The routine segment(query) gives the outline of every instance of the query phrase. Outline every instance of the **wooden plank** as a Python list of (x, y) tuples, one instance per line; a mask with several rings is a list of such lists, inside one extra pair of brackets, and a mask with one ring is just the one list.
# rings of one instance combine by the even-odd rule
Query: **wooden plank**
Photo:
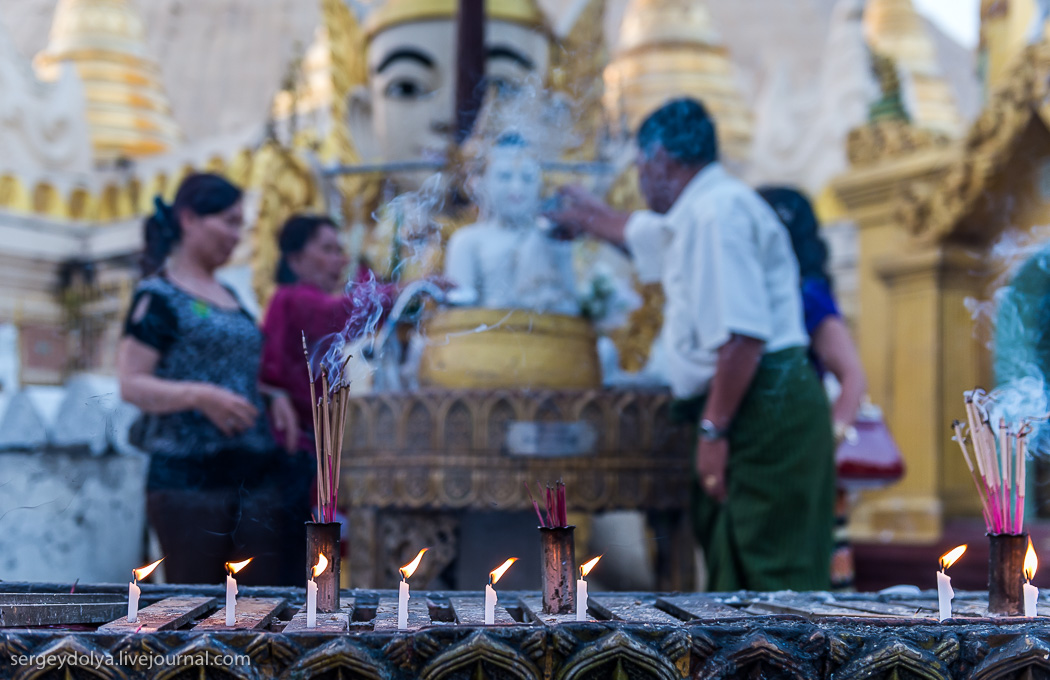
[[(485, 625), (483, 595), (475, 597), (450, 597), (449, 601), (454, 613), (457, 623), (464, 625)], [(498, 600), (494, 610), (494, 625), (511, 625), (517, 623)]]
[[(398, 606), (398, 601), (396, 597), (380, 597), (376, 611), (373, 628), (377, 632), (394, 632), (398, 630), (397, 622)], [(417, 594), (409, 599), (407, 629), (414, 630), (431, 625), (430, 616), (425, 594)]]
[(935, 618), (928, 611), (915, 606), (910, 606), (901, 604), (857, 599), (859, 600), (834, 600), (833, 602), (836, 606), (846, 609), (862, 612), (872, 613), (887, 618)]
[(235, 624), (229, 628), (226, 624), (226, 606), (222, 607), (206, 619), (195, 626), (193, 631), (224, 630), (254, 630), (266, 628), (270, 624), (280, 608), (285, 605), (286, 600), (278, 598), (238, 598), (236, 608)]
[(107, 633), (132, 633), (136, 632), (149, 633), (177, 629), (214, 606), (217, 598), (203, 597), (171, 597), (139, 610), (137, 623), (128, 623), (126, 615), (117, 620), (100, 627), (97, 631)]
[[(528, 617), (533, 621), (549, 625), (556, 625), (568, 623), (573, 623), (577, 622), (576, 613), (550, 615), (543, 613), (542, 602), (542, 596), (537, 594), (533, 595), (525, 595), (519, 598), (522, 607)], [(586, 620), (591, 621), (595, 619), (594, 613), (589, 605), (588, 612), (591, 616)]]
[(750, 616), (748, 613), (718, 602), (712, 599), (696, 595), (679, 595), (657, 598), (656, 606), (679, 618), (687, 620), (692, 619), (706, 620), (736, 618), (746, 618)]
[(305, 604), (284, 627), (283, 632), (290, 633), (318, 632), (325, 633), (339, 633), (348, 632), (349, 624), (352, 619), (355, 606), (355, 598), (341, 598), (339, 612), (326, 613), (318, 612), (315, 628), (306, 628), (307, 619)]
[[(122, 599), (121, 595), (113, 593), (0, 593), (0, 605), (7, 604), (75, 604), (98, 603), (111, 603)], [(123, 597), (126, 607), (126, 596)]]
[(0, 604), (0, 627), (20, 627), (103, 623), (112, 621), (123, 613), (127, 615), (127, 601), (113, 601), (112, 595), (109, 602), (89, 602), (77, 604), (68, 603), (64, 604), (46, 603), (22, 604)]
[[(987, 602), (976, 600), (963, 600), (955, 599), (952, 604), (953, 617), (987, 617)], [(928, 612), (938, 612), (939, 608), (936, 600), (893, 600), (894, 603), (915, 607), (922, 610), (916, 614), (916, 618), (929, 618)]]
[(655, 607), (655, 599), (645, 599), (633, 597), (613, 596), (604, 596), (590, 598), (588, 608), (594, 610), (605, 619), (618, 620), (633, 623), (645, 623), (661, 625), (681, 625), (683, 621)]
[(815, 599), (791, 598), (778, 599), (770, 601), (752, 601), (744, 611), (754, 615), (774, 615), (785, 614), (802, 616), (812, 620), (831, 617), (862, 618), (885, 618), (886, 615), (841, 607)]

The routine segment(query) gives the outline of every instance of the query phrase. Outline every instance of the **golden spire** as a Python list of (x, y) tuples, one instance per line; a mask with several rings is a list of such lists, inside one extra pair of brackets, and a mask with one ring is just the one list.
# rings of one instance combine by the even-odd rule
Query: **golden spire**
[[(369, 38), (386, 29), (399, 24), (426, 20), (454, 18), (458, 11), (458, 0), (383, 0), (379, 6), (370, 12), (365, 22), (366, 33)], [(535, 0), (485, 0), (485, 12), (489, 19), (501, 20), (533, 27), (541, 27), (545, 24), (544, 17)]]
[(169, 150), (179, 143), (180, 132), (172, 117), (157, 64), (147, 53), (144, 25), (131, 0), (61, 0), (56, 8), (48, 47), (37, 56), (37, 64), (44, 76), (53, 75), (62, 61), (72, 63), (83, 81), (87, 105), (87, 114), (96, 160), (109, 161), (122, 157), (146, 156)]
[(911, 0), (868, 0), (864, 15), (865, 33), (870, 47), (876, 53), (892, 59), (897, 65), (905, 81), (905, 100), (908, 104), (908, 112), (915, 125), (952, 135), (961, 134), (962, 122), (949, 85), (942, 73), (937, 58), (936, 48), (923, 20), (914, 7)]
[(614, 123), (633, 132), (645, 117), (669, 99), (688, 96), (701, 100), (715, 118), (720, 142), (725, 158), (740, 162), (747, 161), (752, 135), (752, 117), (735, 83), (730, 58), (719, 37), (703, 0), (630, 0), (625, 12), (618, 45), (612, 63), (606, 68), (604, 76), (606, 86), (605, 105)]

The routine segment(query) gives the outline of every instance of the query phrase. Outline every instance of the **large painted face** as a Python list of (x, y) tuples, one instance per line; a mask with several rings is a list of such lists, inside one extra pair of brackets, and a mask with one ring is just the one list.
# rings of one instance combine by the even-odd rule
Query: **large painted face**
[[(453, 138), (456, 67), (455, 22), (443, 19), (398, 24), (375, 35), (367, 49), (369, 84), (354, 93), (350, 103), (350, 129), (366, 160), (385, 162), (444, 160)], [(487, 80), (490, 89), (514, 89), (522, 86), (531, 78), (542, 78), (549, 68), (549, 42), (542, 32), (513, 23), (492, 20), (486, 24)], [(401, 189), (416, 190), (429, 173), (416, 173), (395, 177)]]
[(482, 188), (487, 211), (493, 217), (505, 223), (516, 224), (535, 220), (539, 210), (542, 175), (540, 165), (526, 148), (518, 146), (495, 147), (490, 153), (483, 179)]

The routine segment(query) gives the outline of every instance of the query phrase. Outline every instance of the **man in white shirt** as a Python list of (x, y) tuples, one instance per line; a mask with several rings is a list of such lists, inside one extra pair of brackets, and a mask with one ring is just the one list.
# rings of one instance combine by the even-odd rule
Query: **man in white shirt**
[(719, 165), (714, 124), (699, 101), (682, 99), (667, 103), (645, 121), (638, 132), (638, 167), (641, 190), (652, 210), (628, 214), (615, 211), (578, 188), (564, 190), (565, 208), (551, 217), (559, 223), (627, 247), (639, 269), (660, 272), (666, 298), (663, 340), (669, 380), (681, 412), (694, 420), (700, 431), (695, 460), (700, 485), (693, 512), (698, 536), (705, 549), (710, 590), (822, 589), (829, 586), (834, 487), (833, 438), (828, 405), (818, 378), (808, 360), (797, 264), (786, 230), (766, 203), (752, 190)]

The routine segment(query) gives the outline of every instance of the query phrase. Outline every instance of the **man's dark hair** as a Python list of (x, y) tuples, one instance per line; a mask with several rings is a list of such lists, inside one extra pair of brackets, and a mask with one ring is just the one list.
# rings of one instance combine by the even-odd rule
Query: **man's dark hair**
[(651, 153), (652, 147), (657, 143), (664, 147), (673, 159), (684, 165), (701, 166), (718, 160), (718, 146), (714, 122), (701, 102), (690, 98), (682, 98), (670, 101), (646, 118), (638, 132), (638, 146), (645, 153)]

